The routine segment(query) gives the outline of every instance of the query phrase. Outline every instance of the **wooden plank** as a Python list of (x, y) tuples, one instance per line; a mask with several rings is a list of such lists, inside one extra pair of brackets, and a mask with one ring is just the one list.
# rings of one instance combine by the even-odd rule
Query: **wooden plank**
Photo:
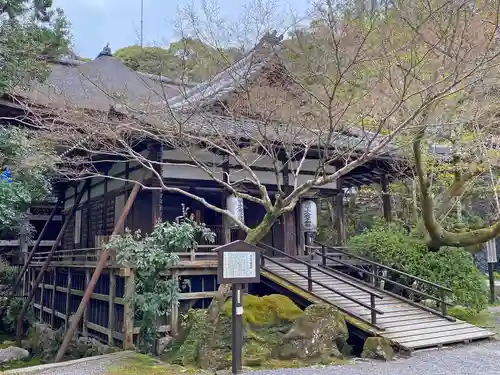
[(421, 349), (436, 346), (462, 342), (470, 340), (475, 340), (488, 338), (494, 335), (487, 331), (483, 331), (481, 332), (460, 335), (443, 337), (411, 342), (404, 345), (406, 347), (412, 349)]
[(433, 339), (447, 337), (453, 337), (478, 333), (478, 332), (484, 334), (484, 330), (473, 326), (469, 326), (471, 327), (467, 327), (455, 330), (451, 330), (443, 332), (435, 332), (413, 336), (407, 337), (402, 337), (394, 340), (401, 344), (406, 344), (411, 342), (418, 341)]
[(471, 327), (471, 325), (466, 323), (457, 323), (457, 324), (442, 326), (426, 328), (409, 330), (409, 331), (390, 333), (384, 333), (383, 336), (387, 338), (392, 339), (407, 338), (424, 334), (436, 332), (446, 332)]
[(419, 329), (436, 327), (447, 326), (451, 326), (455, 324), (456, 323), (452, 322), (443, 319), (432, 322), (425, 322), (417, 323), (413, 325), (400, 326), (400, 327), (396, 326), (392, 327), (386, 327), (385, 326), (386, 330), (385, 332), (389, 333), (404, 332)]
[(45, 272), (43, 272), (44, 274), (42, 277), (42, 283), (40, 293), (40, 306), (41, 306), (39, 314), (39, 321), (42, 323), (44, 323), (43, 319), (44, 303), (44, 289), (43, 285), (44, 285)]

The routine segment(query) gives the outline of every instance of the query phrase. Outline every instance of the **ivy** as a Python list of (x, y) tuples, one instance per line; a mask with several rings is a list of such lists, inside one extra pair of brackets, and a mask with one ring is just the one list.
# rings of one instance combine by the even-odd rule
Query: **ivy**
[(151, 233), (143, 236), (140, 231), (132, 232), (127, 230), (124, 236), (114, 236), (106, 246), (117, 250), (117, 261), (121, 264), (135, 268), (135, 282), (136, 292), (129, 302), (134, 306), (140, 329), (138, 344), (138, 350), (145, 354), (152, 354), (155, 341), (157, 337), (156, 323), (159, 317), (165, 316), (170, 312), (172, 304), (177, 303), (180, 286), (178, 280), (164, 278), (160, 274), (179, 263), (178, 252), (186, 252), (196, 247), (201, 239), (214, 243), (215, 234), (203, 224), (197, 223), (186, 215), (182, 219), (176, 222), (157, 223)]

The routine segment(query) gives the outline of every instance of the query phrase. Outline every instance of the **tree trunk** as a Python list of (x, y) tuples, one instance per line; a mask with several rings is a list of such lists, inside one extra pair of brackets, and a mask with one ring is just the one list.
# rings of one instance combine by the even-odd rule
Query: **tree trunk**
[[(231, 284), (221, 284), (213, 298), (207, 310), (207, 318), (208, 322), (207, 326), (212, 330), (215, 331), (217, 324), (217, 319), (228, 296), (231, 291)], [(251, 244), (256, 244), (267, 234), (272, 227), (278, 216), (274, 214), (265, 213), (266, 214), (258, 226), (249, 230), (246, 235), (245, 242)], [(200, 365), (202, 369), (208, 369), (209, 358), (200, 358)], [(208, 343), (209, 347), (213, 347), (213, 342)], [(212, 334), (207, 337), (216, 337)], [(206, 352), (210, 353), (211, 349)]]
[[(457, 233), (450, 232), (444, 229), (436, 218), (434, 210), (434, 201), (430, 189), (430, 183), (429, 183), (422, 158), (421, 144), (424, 134), (424, 130), (417, 135), (413, 145), (413, 151), (418, 183), (420, 188), (422, 216), (423, 223), (430, 237), (428, 245), (432, 249), (438, 249), (442, 246), (461, 247), (473, 247), (486, 242), (500, 235), (500, 220), (488, 227), (470, 231)], [(469, 177), (477, 173), (477, 168), (472, 168), (466, 176), (458, 176), (445, 195), (444, 201), (447, 202), (454, 196), (463, 191), (465, 183), (467, 182)]]

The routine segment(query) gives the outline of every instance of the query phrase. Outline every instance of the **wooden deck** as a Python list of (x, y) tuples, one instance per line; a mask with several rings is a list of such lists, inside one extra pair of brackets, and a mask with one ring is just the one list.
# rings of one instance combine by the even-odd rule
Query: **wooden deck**
[[(463, 343), (493, 337), (493, 333), (486, 330), (458, 320), (454, 322), (384, 293), (379, 289), (372, 289), (383, 295), (383, 299), (376, 301), (376, 308), (380, 310), (385, 314), (377, 316), (377, 328), (372, 329), (374, 333), (391, 340), (395, 344), (405, 350), (410, 351), (456, 343)], [(369, 321), (371, 311), (317, 284), (313, 284), (312, 292), (309, 293), (342, 309), (348, 311), (351, 315)], [(288, 281), (306, 290), (309, 282), (302, 275), (307, 276), (307, 265), (294, 263), (281, 263), (286, 267), (291, 268), (300, 274), (300, 275), (286, 269), (279, 264), (266, 263), (264, 269), (281, 278), (286, 283)], [(344, 282), (319, 271), (312, 270), (312, 278), (316, 281), (365, 303), (370, 305), (370, 295)], [(368, 288), (363, 283), (362, 287)]]

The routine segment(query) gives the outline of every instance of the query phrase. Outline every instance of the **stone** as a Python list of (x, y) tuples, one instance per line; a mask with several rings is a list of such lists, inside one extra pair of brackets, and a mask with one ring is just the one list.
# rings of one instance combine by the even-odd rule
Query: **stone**
[(380, 360), (389, 361), (393, 359), (394, 355), (394, 350), (391, 344), (387, 339), (380, 337), (369, 337), (365, 342), (361, 356), (363, 358)]
[(166, 337), (162, 337), (157, 340), (156, 349), (156, 354), (159, 355), (163, 354), (164, 353), (166, 349), (172, 341), (174, 339), (170, 336), (164, 336)]
[(27, 359), (30, 355), (28, 351), (22, 348), (12, 346), (5, 349), (0, 349), (0, 363), (3, 364), (13, 361), (22, 360)]
[(343, 357), (339, 349), (343, 347), (347, 340), (348, 336), (348, 331), (344, 316), (338, 310), (331, 306), (322, 304), (308, 306), (303, 315), (296, 319), (288, 333), (284, 336), (282, 345), (279, 352), (279, 357), (286, 360), (291, 359), (312, 359), (341, 358)]
[(39, 323), (35, 323), (28, 331), (28, 342), (22, 347), (28, 348), (36, 355), (41, 353), (48, 349), (55, 338), (55, 332), (48, 325)]

